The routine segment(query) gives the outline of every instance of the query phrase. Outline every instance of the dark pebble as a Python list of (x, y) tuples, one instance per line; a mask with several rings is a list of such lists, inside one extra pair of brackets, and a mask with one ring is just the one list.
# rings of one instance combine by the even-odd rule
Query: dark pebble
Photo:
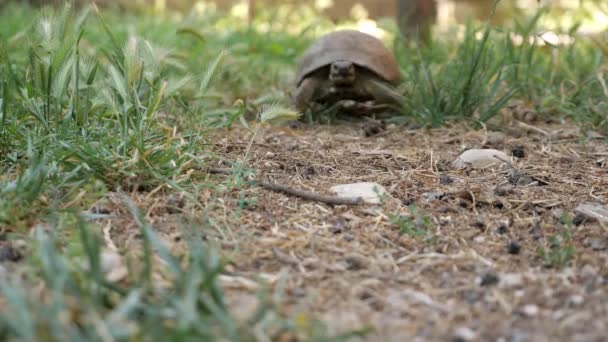
[(514, 146), (511, 150), (512, 155), (517, 158), (524, 158), (525, 156), (525, 150), (524, 146), (520, 145), (516, 146)]
[(480, 285), (483, 286), (489, 286), (496, 285), (499, 281), (499, 277), (495, 272), (491, 271), (485, 273), (481, 276), (481, 280)]
[(497, 231), (498, 234), (503, 234), (507, 233), (508, 229), (508, 227), (506, 223), (502, 223), (498, 226)]
[(509, 254), (516, 255), (520, 253), (521, 249), (521, 245), (516, 241), (510, 241), (507, 246), (507, 250)]

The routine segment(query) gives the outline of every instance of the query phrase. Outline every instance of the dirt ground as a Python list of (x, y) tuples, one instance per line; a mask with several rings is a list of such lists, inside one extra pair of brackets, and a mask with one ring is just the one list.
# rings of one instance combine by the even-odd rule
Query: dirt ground
[[(364, 134), (367, 124), (353, 123), (333, 126), (267, 127), (260, 131), (249, 155), (249, 166), (255, 168), (264, 178), (300, 189), (329, 194), (332, 185), (360, 182), (378, 182), (390, 193), (381, 205), (329, 206), (253, 186), (243, 192), (249, 203), (245, 207), (238, 191), (231, 191), (220, 201), (225, 220), (209, 238), (218, 242), (223, 254), (232, 261), (222, 279), (230, 303), (237, 315), (245, 317), (254, 310), (259, 279), (267, 283), (284, 313), (317, 316), (335, 333), (372, 326), (374, 331), (362, 339), (372, 341), (606, 341), (608, 328), (608, 224), (576, 215), (574, 208), (585, 202), (608, 203), (608, 147), (595, 132), (584, 132), (570, 124), (519, 124), (494, 132), (461, 126), (429, 130), (418, 130), (388, 125), (385, 130), (368, 137)], [(486, 168), (457, 170), (450, 165), (465, 148), (493, 148), (507, 152), (512, 164)], [(252, 134), (242, 129), (233, 129), (214, 145), (214, 153), (228, 160), (241, 160)], [(147, 216), (155, 227), (165, 231), (176, 214), (149, 208)], [(553, 268), (539, 254), (540, 248), (555, 252)], [(558, 258), (570, 248), (574, 255), (561, 266)], [(144, 207), (156, 201), (149, 195), (140, 201)], [(551, 250), (550, 243), (556, 237), (562, 244)], [(401, 227), (394, 220), (401, 215), (403, 219)], [(566, 212), (574, 223), (564, 220)], [(221, 174), (211, 179), (226, 179)]]

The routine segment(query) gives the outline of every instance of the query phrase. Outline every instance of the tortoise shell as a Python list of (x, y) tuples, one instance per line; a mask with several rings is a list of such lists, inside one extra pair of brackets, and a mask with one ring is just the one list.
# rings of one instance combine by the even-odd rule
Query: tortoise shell
[(304, 53), (298, 64), (296, 72), (296, 84), (299, 85), (308, 75), (321, 68), (325, 67), (338, 60), (347, 60), (358, 66), (370, 70), (388, 82), (395, 84), (400, 80), (400, 72), (394, 55), (380, 40), (368, 34), (353, 30), (339, 30), (327, 34), (321, 37), (310, 46)]

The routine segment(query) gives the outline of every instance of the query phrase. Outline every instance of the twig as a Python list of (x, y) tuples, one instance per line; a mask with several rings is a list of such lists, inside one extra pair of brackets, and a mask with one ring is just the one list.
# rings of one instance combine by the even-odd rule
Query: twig
[(257, 182), (258, 185), (269, 190), (277, 192), (281, 192), (305, 199), (313, 201), (320, 202), (333, 205), (355, 205), (363, 203), (362, 197), (352, 198), (340, 197), (336, 196), (324, 195), (313, 192), (295, 189), (281, 184), (258, 181)]
[[(265, 181), (253, 180), (256, 184), (268, 190), (276, 192), (281, 192), (308, 200), (333, 205), (357, 205), (363, 203), (363, 199), (359, 197), (354, 198), (350, 197), (341, 197), (321, 194), (313, 192), (296, 189), (290, 187), (282, 184), (263, 182)], [(207, 171), (213, 174), (218, 174), (229, 175), (233, 174), (233, 169), (227, 168), (208, 168)]]
[(512, 169), (517, 170), (517, 169), (513, 164), (513, 163), (509, 161), (504, 159), (501, 157), (497, 155), (492, 155), (492, 157), (499, 160), (503, 162), (512, 168)]
[(211, 174), (216, 174), (231, 175), (233, 174), (233, 170), (229, 168), (209, 168), (205, 170)]
[(546, 136), (550, 138), (551, 136), (552, 135), (548, 132), (538, 127), (531, 125), (525, 123), (521, 121), (517, 121), (517, 124), (523, 128), (539, 133)]

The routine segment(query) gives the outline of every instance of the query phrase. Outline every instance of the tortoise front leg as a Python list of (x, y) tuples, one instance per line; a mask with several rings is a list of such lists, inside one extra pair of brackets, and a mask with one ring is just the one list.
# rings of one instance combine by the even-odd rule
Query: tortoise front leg
[(365, 88), (368, 93), (373, 97), (376, 103), (381, 104), (385, 104), (393, 106), (397, 108), (397, 109), (402, 108), (405, 100), (405, 96), (397, 92), (395, 88), (391, 85), (385, 82), (370, 78), (365, 83)]
[(322, 85), (323, 80), (314, 77), (310, 77), (304, 79), (296, 89), (292, 95), (292, 99), (297, 109), (303, 112), (305, 112), (318, 97), (319, 91)]

